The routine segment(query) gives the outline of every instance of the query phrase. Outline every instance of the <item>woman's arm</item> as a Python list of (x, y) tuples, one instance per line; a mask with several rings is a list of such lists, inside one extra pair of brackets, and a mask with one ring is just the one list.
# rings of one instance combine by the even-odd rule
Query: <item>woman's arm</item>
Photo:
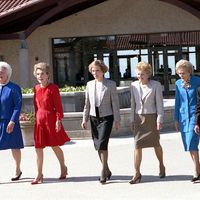
[(197, 102), (195, 116), (195, 124), (196, 124), (194, 128), (195, 133), (199, 133), (200, 127), (199, 129), (200, 123), (200, 88), (197, 88)]
[(86, 87), (85, 96), (85, 103), (83, 111), (83, 117), (81, 125), (82, 128), (85, 129), (87, 128), (87, 122), (89, 118), (90, 107), (89, 96), (89, 87), (87, 83)]
[(179, 131), (179, 115), (180, 101), (180, 95), (179, 90), (177, 85), (176, 84), (175, 99), (175, 104), (174, 117), (175, 125), (174, 123), (176, 131)]

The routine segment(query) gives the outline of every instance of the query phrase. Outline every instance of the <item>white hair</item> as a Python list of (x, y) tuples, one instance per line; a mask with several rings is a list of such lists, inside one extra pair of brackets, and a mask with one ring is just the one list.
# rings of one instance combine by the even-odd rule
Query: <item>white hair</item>
[(10, 80), (12, 73), (12, 69), (10, 65), (6, 62), (0, 61), (0, 71), (2, 68), (6, 69), (7, 74), (8, 78), (8, 82)]

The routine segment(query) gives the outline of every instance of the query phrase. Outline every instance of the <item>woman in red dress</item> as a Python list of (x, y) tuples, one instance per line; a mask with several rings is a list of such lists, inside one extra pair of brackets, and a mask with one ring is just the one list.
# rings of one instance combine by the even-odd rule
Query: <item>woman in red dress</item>
[(67, 175), (67, 167), (65, 164), (63, 150), (58, 146), (65, 144), (65, 142), (70, 141), (70, 139), (67, 135), (62, 125), (63, 111), (58, 86), (52, 83), (49, 83), (50, 69), (49, 65), (46, 63), (39, 63), (34, 66), (34, 75), (39, 83), (39, 84), (34, 87), (34, 106), (36, 119), (35, 123), (34, 132), (34, 143), (36, 151), (37, 157), (37, 163), (38, 173), (36, 178), (32, 182), (32, 184), (37, 184), (43, 181), (43, 175), (42, 171), (43, 165), (43, 150), (46, 146), (50, 146), (54, 152), (58, 160), (60, 165), (61, 173), (59, 179), (65, 179)]

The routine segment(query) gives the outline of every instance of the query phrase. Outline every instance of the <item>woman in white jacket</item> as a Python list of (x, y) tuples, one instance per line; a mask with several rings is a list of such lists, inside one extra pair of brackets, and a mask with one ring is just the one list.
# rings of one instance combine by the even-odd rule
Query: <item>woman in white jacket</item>
[(132, 124), (134, 135), (135, 144), (134, 159), (135, 174), (132, 179), (129, 183), (134, 184), (141, 181), (142, 176), (140, 171), (140, 167), (142, 159), (142, 148), (154, 147), (155, 152), (157, 157), (159, 161), (159, 167), (160, 171), (159, 174), (160, 178), (165, 178), (165, 167), (163, 163), (163, 153), (162, 148), (159, 141), (160, 139), (160, 135), (159, 130), (161, 129), (163, 120), (163, 100), (162, 89), (161, 85), (158, 81), (150, 80), (152, 69), (150, 64), (143, 62), (139, 62), (136, 67), (137, 77), (139, 79), (131, 84), (131, 104)]

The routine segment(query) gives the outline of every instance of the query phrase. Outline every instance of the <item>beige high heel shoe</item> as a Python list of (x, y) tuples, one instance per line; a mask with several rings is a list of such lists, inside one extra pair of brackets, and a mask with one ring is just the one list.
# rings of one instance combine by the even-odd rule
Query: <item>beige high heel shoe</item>
[(137, 172), (136, 175), (132, 178), (133, 179), (128, 182), (131, 184), (133, 184), (140, 183), (142, 176), (139, 172), (137, 175)]

